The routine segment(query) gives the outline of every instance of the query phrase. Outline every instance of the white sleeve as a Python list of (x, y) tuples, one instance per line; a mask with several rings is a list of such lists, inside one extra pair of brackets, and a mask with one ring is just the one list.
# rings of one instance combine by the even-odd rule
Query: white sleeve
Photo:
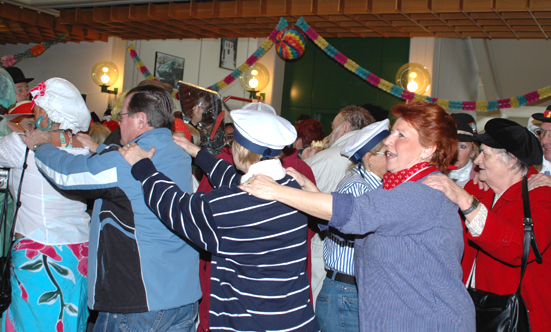
[(6, 136), (0, 137), (0, 166), (5, 167), (11, 168), (22, 167), (26, 146), (23, 142), (21, 138), (19, 133), (14, 132)]
[(465, 221), (466, 226), (469, 231), (473, 237), (477, 237), (481, 235), (483, 231), (487, 217), (488, 213), (488, 211), (484, 204), (483, 205), (481, 202), (479, 211), (476, 216), (475, 216), (471, 222)]

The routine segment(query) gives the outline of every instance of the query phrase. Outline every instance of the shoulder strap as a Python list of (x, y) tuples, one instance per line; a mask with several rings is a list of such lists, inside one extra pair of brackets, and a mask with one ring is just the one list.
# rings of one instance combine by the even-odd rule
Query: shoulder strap
[(521, 262), (521, 275), (519, 285), (517, 291), (520, 295), (521, 284), (526, 268), (529, 254), (531, 246), (535, 256), (536, 262), (541, 264), (542, 260), (542, 257), (537, 245), (535, 238), (533, 227), (533, 220), (531, 217), (531, 213), (528, 192), (527, 178), (528, 177), (524, 176), (522, 182), (522, 190), (524, 213), (525, 216), (524, 221), (524, 237), (523, 254)]

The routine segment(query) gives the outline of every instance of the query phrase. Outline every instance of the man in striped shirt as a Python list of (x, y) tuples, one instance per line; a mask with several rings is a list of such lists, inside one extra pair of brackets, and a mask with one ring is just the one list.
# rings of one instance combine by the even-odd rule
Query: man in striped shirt
[[(316, 316), (323, 332), (344, 331), (359, 331), (358, 296), (356, 281), (354, 274), (354, 237), (342, 234), (335, 229), (331, 229), (324, 241), (324, 258), (327, 274), (316, 303)], [(356, 197), (375, 189), (381, 185), (383, 176), (386, 171), (386, 161), (383, 142), (389, 132), (388, 128), (389, 122), (388, 119), (369, 125), (350, 138), (341, 150), (341, 154), (349, 157), (352, 162), (357, 164), (352, 173), (346, 176), (337, 186), (337, 192), (342, 193), (352, 194)], [(320, 225), (321, 230), (327, 229), (326, 225)]]

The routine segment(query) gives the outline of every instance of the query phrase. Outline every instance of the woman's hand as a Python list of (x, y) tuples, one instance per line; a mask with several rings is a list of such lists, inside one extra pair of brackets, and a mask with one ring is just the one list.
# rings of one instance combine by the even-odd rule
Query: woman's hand
[(317, 149), (310, 147), (308, 147), (304, 149), (301, 155), (301, 159), (305, 159), (310, 158), (317, 154)]
[(314, 192), (319, 192), (319, 189), (307, 178), (302, 174), (297, 171), (294, 168), (290, 167), (286, 169), (286, 173), (294, 178), (297, 182), (302, 188), (304, 190)]
[(472, 203), (472, 199), (470, 194), (445, 175), (441, 174), (434, 174), (428, 176), (422, 183), (434, 189), (442, 191), (448, 198), (462, 210), (468, 209)]
[(35, 145), (39, 144), (40, 145), (44, 144), (48, 144), (52, 142), (52, 138), (50, 132), (46, 131), (42, 131), (37, 129), (31, 132), (25, 132), (25, 134), (20, 136), (29, 149), (31, 150), (33, 149)]
[(128, 144), (120, 148), (119, 147), (119, 151), (127, 163), (132, 166), (139, 161), (145, 158), (151, 159), (156, 151), (156, 147), (153, 147), (148, 151), (143, 150), (137, 143), (131, 143), (133, 144)]
[(241, 188), (240, 189), (251, 194), (256, 197), (266, 200), (277, 200), (277, 196), (278, 191), (282, 186), (275, 181), (271, 177), (261, 174), (257, 174), (252, 177), (246, 182), (237, 187)]
[(75, 136), (80, 143), (85, 147), (88, 147), (91, 153), (95, 153), (98, 146), (97, 142), (92, 139), (89, 135), (80, 132), (75, 135)]
[(184, 133), (182, 132), (174, 132), (173, 134), (173, 138), (174, 142), (185, 150), (191, 157), (195, 158), (200, 149), (199, 147), (195, 145), (186, 138)]
[(540, 187), (544, 186), (548, 186), (551, 187), (551, 176), (541, 173), (537, 173), (539, 174), (533, 174), (528, 180), (528, 189), (531, 190)]

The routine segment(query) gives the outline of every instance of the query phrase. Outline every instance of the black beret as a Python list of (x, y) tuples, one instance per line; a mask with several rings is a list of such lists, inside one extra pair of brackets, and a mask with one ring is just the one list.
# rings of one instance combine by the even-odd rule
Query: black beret
[(476, 141), (474, 134), (477, 134), (477, 129), (475, 120), (471, 115), (463, 113), (453, 113), (449, 115), (451, 115), (454, 119), (457, 125), (458, 131), (457, 131), (459, 142), (471, 142)]
[(540, 141), (526, 128), (517, 123), (507, 119), (499, 118), (495, 118), (487, 122), (485, 126), (485, 133), (476, 135), (477, 140), (486, 145), (493, 148), (504, 149), (512, 154), (527, 165), (538, 165), (542, 163), (543, 153)]

